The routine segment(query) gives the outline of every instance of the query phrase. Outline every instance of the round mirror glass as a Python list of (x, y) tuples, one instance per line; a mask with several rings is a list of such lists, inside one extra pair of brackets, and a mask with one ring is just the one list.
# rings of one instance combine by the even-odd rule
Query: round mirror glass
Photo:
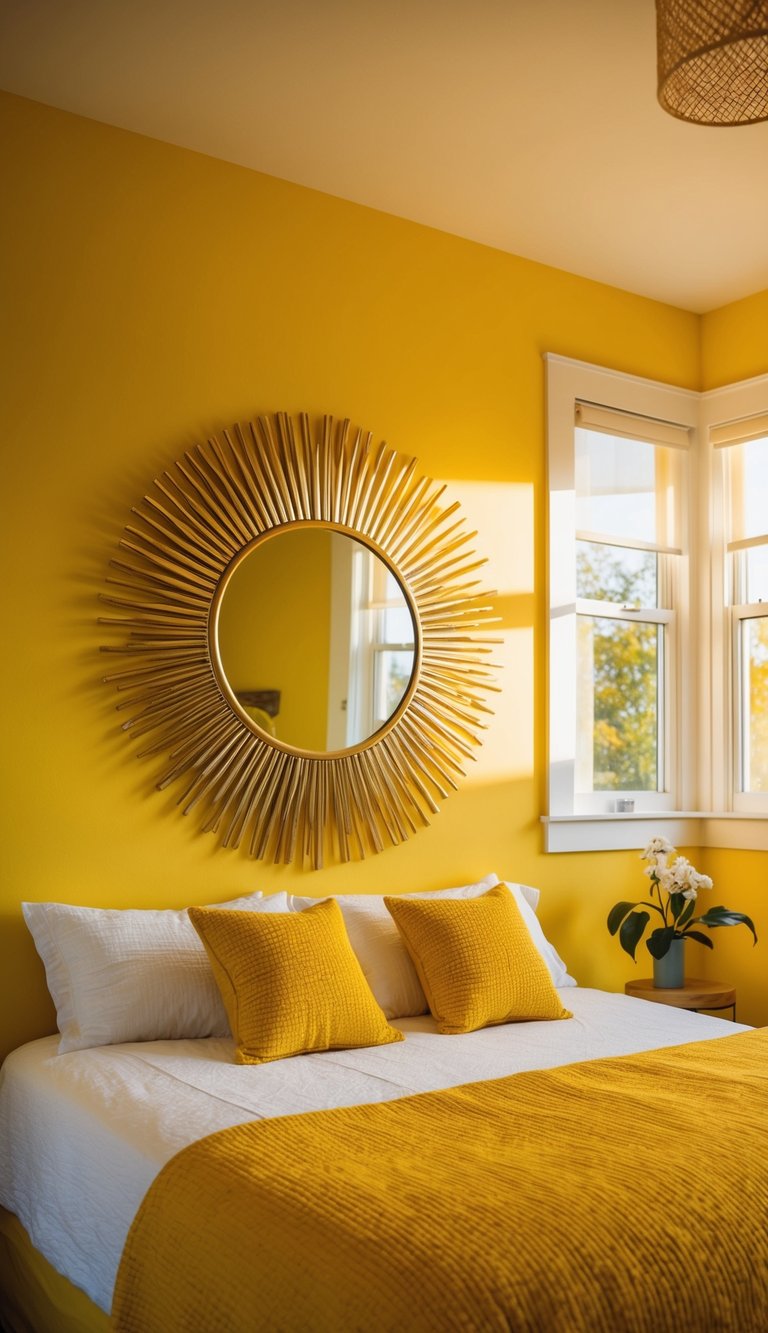
[(241, 707), (258, 726), (284, 744), (319, 755), (346, 750), (371, 737), (394, 715), (408, 688), (414, 667), (415, 633), (413, 617), (398, 580), (387, 565), (364, 544), (332, 529), (302, 526), (280, 530), (248, 552), (232, 572), (219, 603), (217, 632), (219, 659), (227, 684)]

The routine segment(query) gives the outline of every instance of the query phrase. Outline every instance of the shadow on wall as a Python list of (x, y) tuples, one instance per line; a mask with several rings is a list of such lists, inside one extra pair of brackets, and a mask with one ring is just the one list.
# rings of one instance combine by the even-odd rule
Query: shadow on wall
[(0, 1012), (3, 1016), (3, 1027), (0, 1036), (0, 1060), (22, 1042), (57, 1031), (55, 1009), (48, 993), (43, 966), (20, 911), (13, 915), (6, 913), (0, 916)]

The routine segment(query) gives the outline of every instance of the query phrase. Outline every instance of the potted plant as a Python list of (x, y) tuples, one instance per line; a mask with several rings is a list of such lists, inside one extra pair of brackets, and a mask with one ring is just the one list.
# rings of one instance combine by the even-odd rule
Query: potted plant
[(647, 863), (643, 871), (650, 878), (650, 899), (639, 902), (619, 901), (608, 914), (607, 925), (612, 936), (618, 932), (620, 945), (636, 962), (635, 951), (651, 919), (649, 908), (662, 918), (650, 934), (645, 944), (654, 960), (654, 986), (677, 988), (684, 984), (684, 940), (693, 939), (712, 949), (713, 941), (699, 927), (713, 928), (741, 924), (746, 925), (758, 943), (753, 921), (744, 914), (722, 906), (711, 907), (701, 915), (693, 916), (699, 890), (713, 888), (712, 880), (695, 869), (686, 858), (679, 856), (665, 837), (654, 837), (639, 856)]

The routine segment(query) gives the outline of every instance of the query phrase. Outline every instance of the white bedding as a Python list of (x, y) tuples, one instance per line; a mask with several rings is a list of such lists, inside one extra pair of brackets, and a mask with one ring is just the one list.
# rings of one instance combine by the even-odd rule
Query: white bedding
[(18, 1216), (41, 1254), (108, 1312), (118, 1265), (130, 1223), (149, 1185), (167, 1160), (190, 1142), (222, 1128), (252, 1120), (365, 1102), (376, 1102), (518, 1072), (729, 1035), (742, 1025), (605, 992), (570, 987), (562, 992), (563, 1003), (574, 1012), (573, 1021), (512, 1023), (461, 1036), (439, 1036), (430, 1016), (397, 1020), (406, 1037), (405, 1042), (371, 1048), (304, 1055), (260, 1066), (235, 1066), (232, 1040), (223, 1038), (136, 1043), (58, 1054), (56, 1036), (33, 1042), (11, 1054), (0, 1073), (0, 1203)]

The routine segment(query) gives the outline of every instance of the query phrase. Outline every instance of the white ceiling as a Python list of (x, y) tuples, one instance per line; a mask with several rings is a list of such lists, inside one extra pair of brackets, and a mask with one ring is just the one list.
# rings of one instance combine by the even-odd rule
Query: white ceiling
[(716, 129), (685, 125), (664, 114), (655, 100), (654, 0), (0, 0), (0, 86), (21, 95), (258, 170), (700, 313), (768, 286), (768, 124)]

